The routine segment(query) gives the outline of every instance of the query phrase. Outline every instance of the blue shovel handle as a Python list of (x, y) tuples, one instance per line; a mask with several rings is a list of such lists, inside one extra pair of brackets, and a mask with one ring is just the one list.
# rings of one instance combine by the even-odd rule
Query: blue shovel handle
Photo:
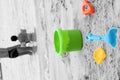
[(90, 42), (94, 40), (104, 40), (104, 38), (105, 37), (101, 36), (94, 35), (90, 33), (86, 35), (86, 40)]

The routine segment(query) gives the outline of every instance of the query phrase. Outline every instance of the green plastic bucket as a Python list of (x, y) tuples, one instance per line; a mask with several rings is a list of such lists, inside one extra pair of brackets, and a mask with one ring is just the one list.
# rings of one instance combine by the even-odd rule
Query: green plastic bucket
[(83, 41), (82, 34), (80, 30), (66, 30), (56, 29), (54, 33), (54, 45), (55, 49), (58, 54), (58, 55), (62, 55), (66, 52), (74, 51), (81, 50), (83, 46)]

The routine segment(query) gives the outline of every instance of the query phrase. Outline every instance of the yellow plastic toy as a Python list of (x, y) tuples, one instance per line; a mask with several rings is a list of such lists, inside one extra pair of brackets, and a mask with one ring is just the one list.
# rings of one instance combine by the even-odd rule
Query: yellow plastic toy
[(106, 54), (104, 50), (101, 48), (97, 48), (94, 52), (93, 57), (96, 63), (101, 64), (103, 63), (105, 58), (106, 58)]

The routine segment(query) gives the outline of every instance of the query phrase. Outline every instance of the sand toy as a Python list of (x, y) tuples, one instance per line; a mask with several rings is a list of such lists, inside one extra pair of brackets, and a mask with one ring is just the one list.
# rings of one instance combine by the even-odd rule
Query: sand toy
[(95, 11), (94, 7), (90, 4), (88, 0), (83, 0), (82, 11), (83, 14), (85, 15), (89, 15), (94, 13)]
[(100, 36), (94, 35), (90, 33), (86, 35), (86, 40), (90, 42), (94, 40), (103, 40), (109, 44), (110, 44), (111, 47), (114, 48), (116, 47), (116, 42), (117, 44), (116, 40), (116, 36), (117, 28), (113, 27), (109, 29), (108, 33), (104, 36)]
[(98, 64), (102, 64), (103, 63), (105, 58), (106, 58), (106, 54), (104, 50), (102, 48), (98, 48), (94, 51), (93, 56), (93, 57), (96, 63)]
[(72, 51), (81, 50), (83, 46), (83, 41), (82, 34), (80, 30), (66, 30), (56, 29), (54, 33), (54, 45), (55, 49), (59, 56), (60, 54), (62, 56), (64, 53)]

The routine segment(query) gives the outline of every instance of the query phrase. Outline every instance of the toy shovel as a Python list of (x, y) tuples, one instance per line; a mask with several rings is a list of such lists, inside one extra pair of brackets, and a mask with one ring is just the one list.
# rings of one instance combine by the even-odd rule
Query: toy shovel
[(95, 11), (93, 6), (87, 1), (89, 0), (83, 0), (82, 11), (82, 13), (86, 15), (93, 14), (94, 12)]
[(111, 47), (114, 48), (116, 47), (116, 36), (117, 28), (113, 27), (109, 29), (108, 33), (104, 36), (100, 36), (94, 35), (90, 33), (86, 35), (86, 40), (90, 42), (94, 40), (103, 40), (109, 44), (110, 44)]

